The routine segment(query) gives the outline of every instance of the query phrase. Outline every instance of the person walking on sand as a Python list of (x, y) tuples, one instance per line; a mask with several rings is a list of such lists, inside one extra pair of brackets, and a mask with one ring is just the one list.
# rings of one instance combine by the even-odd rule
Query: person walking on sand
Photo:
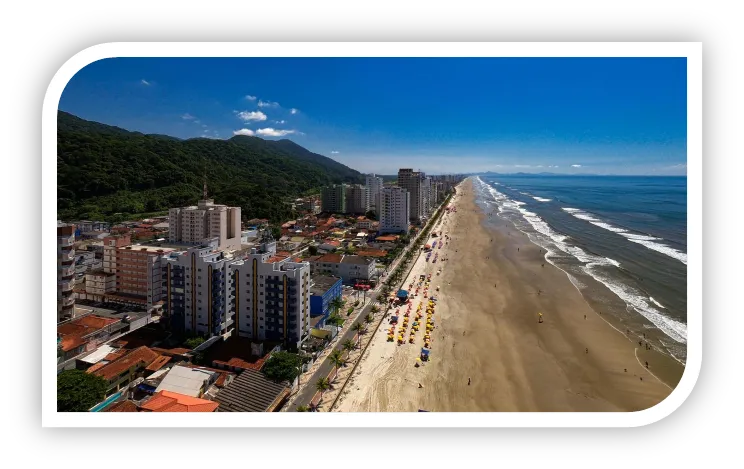
[(586, 354), (588, 354), (588, 348), (586, 348)]
[(471, 378), (468, 378), (468, 386), (470, 386), (471, 382)]

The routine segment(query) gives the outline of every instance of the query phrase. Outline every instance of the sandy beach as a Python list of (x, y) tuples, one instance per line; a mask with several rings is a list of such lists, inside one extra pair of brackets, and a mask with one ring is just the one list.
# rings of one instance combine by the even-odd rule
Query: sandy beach
[[(475, 204), (472, 183), (467, 179), (459, 188), (453, 203), (458, 210), (445, 215), (436, 229), (450, 236), (449, 244), (433, 251), (440, 257), (436, 263), (426, 262), (425, 255), (420, 255), (404, 287), (421, 274), (432, 275), (430, 294), (438, 296), (430, 361), (419, 367), (414, 366), (423, 344), (423, 332), (418, 332), (414, 344), (399, 344), (387, 341), (387, 319), (377, 332), (333, 411), (512, 411), (639, 411), (653, 406), (667, 397), (683, 373), (683, 365), (655, 351), (647, 351), (633, 338), (626, 337), (590, 307), (563, 271), (545, 261), (543, 251), (505, 220), (492, 218), (495, 229), (485, 228), (483, 221), (487, 216)], [(420, 302), (429, 301), (420, 295), (412, 300), (414, 312)], [(542, 313), (543, 323), (538, 322), (538, 313)]]

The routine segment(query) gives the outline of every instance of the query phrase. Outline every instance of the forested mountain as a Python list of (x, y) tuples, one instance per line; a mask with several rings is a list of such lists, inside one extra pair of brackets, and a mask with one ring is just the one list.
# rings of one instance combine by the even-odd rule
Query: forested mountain
[(172, 207), (195, 204), (201, 196), (205, 174), (210, 194), (215, 202), (242, 207), (244, 218), (259, 217), (279, 221), (292, 215), (288, 201), (325, 184), (345, 182), (363, 182), (363, 175), (329, 158), (311, 152), (289, 140), (271, 141), (255, 137), (237, 136), (227, 140), (199, 138), (183, 140), (161, 135), (148, 135), (81, 119), (63, 111), (58, 111), (58, 161), (58, 219), (68, 220), (80, 218), (116, 221), (138, 214), (160, 211)]

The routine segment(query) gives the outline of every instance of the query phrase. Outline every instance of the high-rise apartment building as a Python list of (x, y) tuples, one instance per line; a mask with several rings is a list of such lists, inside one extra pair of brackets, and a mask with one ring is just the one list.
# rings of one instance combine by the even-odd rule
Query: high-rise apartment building
[(68, 225), (58, 224), (57, 231), (57, 322), (74, 318), (74, 313), (75, 301), (73, 292), (75, 268), (74, 264), (75, 256), (74, 241), (75, 243), (75, 225)]
[(103, 269), (105, 273), (114, 273), (116, 277), (116, 293), (120, 300), (143, 305), (149, 310), (162, 300), (162, 258), (173, 249), (139, 245), (131, 245), (129, 235), (104, 237), (104, 250)]
[(309, 301), (311, 285), (309, 262), (297, 262), (290, 257), (276, 255), (276, 242), (268, 237), (262, 240), (259, 248), (255, 248), (243, 259), (234, 261), (230, 266), (234, 290), (235, 329), (240, 337), (260, 340), (279, 341), (292, 348), (299, 347), (310, 331), (309, 316), (310, 305)]
[(380, 192), (383, 187), (383, 181), (381, 177), (378, 177), (374, 174), (368, 174), (366, 177), (365, 184), (366, 194), (368, 210), (373, 210), (379, 214), (379, 206), (380, 202), (379, 200)]
[(346, 213), (347, 209), (346, 193), (347, 194), (345, 183), (324, 187), (321, 192), (321, 211), (328, 213)]
[(410, 220), (418, 222), (422, 221), (426, 215), (426, 200), (423, 181), (425, 177), (424, 173), (416, 172), (409, 168), (399, 169), (398, 176), (398, 186), (406, 190), (410, 196)]
[(231, 296), (233, 287), (230, 275), (230, 259), (226, 259), (224, 251), (218, 251), (216, 240), (212, 240), (211, 245), (193, 247), (181, 252), (172, 252), (163, 258), (162, 265), (163, 287), (163, 303), (164, 311), (169, 317), (171, 329), (177, 334), (207, 337), (229, 334), (233, 329), (234, 313), (231, 303)]
[(207, 243), (212, 239), (217, 239), (219, 248), (223, 250), (238, 250), (241, 246), (241, 208), (215, 204), (213, 199), (208, 199), (205, 184), (203, 199), (198, 201), (198, 206), (192, 206), (169, 209), (169, 240), (173, 243), (183, 243), (195, 245), (201, 245)]
[(379, 233), (407, 233), (410, 226), (410, 195), (406, 190), (401, 187), (386, 187), (381, 190), (379, 197), (380, 203), (379, 218), (380, 222), (379, 229)]
[(346, 213), (357, 214), (365, 214), (368, 209), (366, 186), (359, 184), (350, 184), (352, 185), (347, 185), (345, 190), (346, 194), (345, 198), (346, 200)]

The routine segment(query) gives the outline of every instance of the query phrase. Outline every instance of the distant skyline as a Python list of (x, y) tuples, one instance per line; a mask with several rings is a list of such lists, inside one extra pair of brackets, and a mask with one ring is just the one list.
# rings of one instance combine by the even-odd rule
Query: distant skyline
[(58, 108), (83, 118), (131, 130), (187, 138), (201, 137), (226, 139), (239, 134), (271, 139), (288, 138), (316, 153), (323, 154), (364, 173), (395, 174), (399, 167), (410, 167), (431, 173), (512, 172), (549, 172), (567, 174), (615, 174), (686, 175), (686, 58), (212, 58), (116, 58), (97, 61), (78, 72), (65, 89)]

